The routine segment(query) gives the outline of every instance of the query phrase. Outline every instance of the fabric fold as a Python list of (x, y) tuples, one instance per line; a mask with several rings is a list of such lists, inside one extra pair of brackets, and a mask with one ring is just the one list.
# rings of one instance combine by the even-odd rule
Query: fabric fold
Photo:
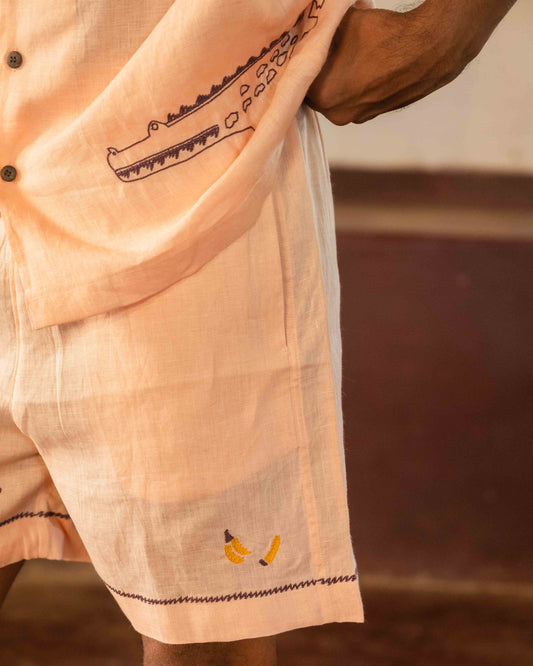
[[(47, 99), (40, 91), (39, 133), (19, 134), (8, 151), (18, 176), (12, 183), (2, 183), (3, 209), (7, 233), (24, 288), (25, 302), (33, 329), (72, 321), (137, 302), (196, 272), (254, 224), (270, 191), (283, 142), (309, 87), (326, 59), (333, 34), (352, 1), (321, 0), (272, 3), (265, 0), (223, 2), (211, 0), (198, 3), (156, 3), (151, 11), (159, 13), (148, 34), (142, 26), (143, 11), (128, 7), (121, 22), (104, 22), (116, 35), (102, 38), (109, 50), (108, 59), (96, 61), (91, 46), (103, 19), (76, 14), (64, 40), (55, 40), (50, 57), (61, 53), (60, 84), (51, 73), (50, 90), (58, 95)], [(28, 91), (38, 84), (34, 75), (42, 69), (44, 53), (35, 69), (29, 53), (16, 86), (9, 86), (10, 116), (27, 125), (36, 108)], [(65, 50), (70, 51), (72, 72), (65, 71)]]

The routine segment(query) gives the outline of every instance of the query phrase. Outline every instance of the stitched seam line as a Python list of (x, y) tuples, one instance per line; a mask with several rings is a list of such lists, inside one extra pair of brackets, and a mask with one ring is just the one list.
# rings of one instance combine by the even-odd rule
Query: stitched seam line
[(167, 599), (150, 599), (138, 594), (128, 593), (117, 589), (104, 582), (105, 585), (113, 592), (118, 595), (138, 600), (149, 604), (166, 605), (180, 603), (211, 603), (266, 596), (294, 590), (312, 585), (330, 585), (342, 582), (351, 582), (357, 580), (357, 571), (355, 574), (333, 577), (312, 579), (298, 583), (288, 584), (278, 587), (250, 592), (241, 592), (218, 596), (199, 597), (183, 596)]
[(62, 377), (63, 367), (63, 348), (61, 334), (59, 326), (53, 325), (48, 327), (52, 338), (55, 351), (56, 390), (56, 404), (59, 421), (62, 433), (66, 436), (65, 428), (64, 428), (62, 415), (61, 404)]
[(70, 515), (52, 511), (44, 511), (34, 512), (29, 511), (16, 514), (5, 520), (0, 522), (0, 527), (14, 521), (18, 519), (29, 517), (57, 517), (67, 519), (71, 519)]
[(10, 290), (11, 304), (16, 333), (16, 359), (14, 372), (13, 376), (11, 393), (9, 405), (9, 409), (13, 418), (13, 404), (20, 357), (20, 346), (21, 342), (20, 329), (20, 324), (18, 314), (15, 285), (15, 266), (12, 254), (10, 252), (9, 257), (10, 264), (9, 271), (9, 278)]
[[(309, 533), (312, 566), (315, 572), (322, 573), (327, 569), (323, 557), (320, 533), (320, 523), (317, 505), (317, 500), (313, 480), (313, 473), (310, 453), (311, 441), (306, 422), (303, 400), (303, 391), (301, 377), (302, 373), (297, 326), (297, 310), (295, 293), (293, 261), (291, 254), (291, 245), (288, 231), (282, 227), (287, 269), (290, 278), (287, 282), (287, 310), (289, 314), (287, 319), (292, 325), (288, 326), (289, 348), (291, 352), (291, 361), (289, 369), (291, 378), (290, 385), (290, 393), (295, 425), (298, 431), (298, 445), (299, 457), (302, 473), (302, 487), (306, 509), (306, 516)], [(294, 118), (288, 135), (296, 145), (295, 149), (298, 153), (298, 158), (301, 162), (300, 166), (306, 166), (302, 150), (302, 141), (297, 122)]]

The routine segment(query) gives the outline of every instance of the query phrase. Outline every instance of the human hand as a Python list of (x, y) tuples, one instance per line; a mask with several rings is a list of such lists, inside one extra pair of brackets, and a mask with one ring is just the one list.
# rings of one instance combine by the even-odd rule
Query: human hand
[(321, 70), (309, 88), (304, 101), (336, 125), (361, 124), (381, 114), (404, 107), (426, 96), (455, 79), (479, 51), (503, 16), (516, 0), (429, 0), (409, 11), (400, 12), (375, 8), (373, 0), (358, 0), (345, 14), (333, 38), (329, 54)]

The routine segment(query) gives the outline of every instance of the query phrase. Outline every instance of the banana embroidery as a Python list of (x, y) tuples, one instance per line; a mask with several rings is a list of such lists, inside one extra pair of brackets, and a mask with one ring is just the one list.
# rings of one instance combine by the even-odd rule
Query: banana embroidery
[[(226, 543), (224, 547), (224, 550), (227, 558), (234, 563), (239, 564), (244, 561), (244, 557), (240, 557), (239, 555), (244, 555), (250, 554), (251, 551), (247, 550), (238, 540), (237, 538), (232, 536), (226, 528), (225, 533), (225, 539)], [(238, 554), (234, 553), (232, 549), (232, 546)]]
[(278, 550), (280, 542), (280, 536), (276, 535), (273, 540), (270, 549), (263, 559), (259, 560), (259, 563), (264, 566), (266, 566), (272, 562)]
[[(243, 546), (236, 537), (234, 537), (226, 528), (225, 533), (225, 539), (226, 543), (224, 549), (226, 557), (232, 562), (238, 564), (242, 563), (244, 561), (244, 557), (240, 557), (250, 554), (250, 551)], [(272, 541), (270, 549), (263, 559), (258, 560), (261, 565), (266, 566), (272, 562), (276, 555), (280, 544), (280, 536), (276, 535)]]

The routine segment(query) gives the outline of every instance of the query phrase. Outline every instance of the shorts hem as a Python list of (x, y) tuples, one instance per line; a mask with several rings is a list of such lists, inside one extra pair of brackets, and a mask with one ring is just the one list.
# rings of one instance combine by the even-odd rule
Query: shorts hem
[[(76, 529), (69, 516), (52, 512), (33, 512), (27, 511), (16, 514), (5, 520), (0, 521), (0, 567), (24, 560), (37, 559), (58, 560), (93, 563)], [(21, 522), (28, 523), (25, 533), (21, 528)]]
[(168, 644), (180, 644), (234, 641), (277, 634), (299, 628), (336, 622), (364, 623), (364, 612), (357, 576), (347, 575), (303, 581), (255, 591), (240, 591), (235, 593), (206, 596), (183, 595), (174, 599), (150, 599), (137, 594), (123, 592), (104, 582), (134, 629), (140, 634)]

